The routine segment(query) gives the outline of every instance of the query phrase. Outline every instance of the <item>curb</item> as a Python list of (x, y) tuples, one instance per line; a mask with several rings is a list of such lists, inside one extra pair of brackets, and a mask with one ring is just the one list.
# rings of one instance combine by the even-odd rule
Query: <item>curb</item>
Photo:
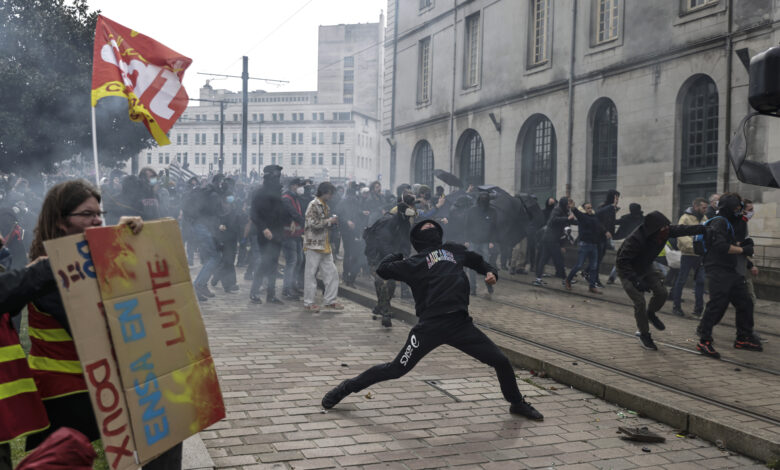
[[(544, 372), (552, 379), (641, 414), (714, 443), (721, 442), (724, 447), (767, 463), (780, 458), (780, 435), (770, 432), (751, 432), (734, 424), (708, 416), (707, 410), (717, 406), (688, 397), (663, 388), (634, 379), (629, 380), (644, 388), (641, 393), (609, 384), (609, 374), (596, 365), (585, 364), (578, 368), (590, 370), (590, 375), (571, 367), (571, 357), (558, 353), (547, 351), (530, 345), (522, 351), (517, 346), (508, 346), (509, 341), (493, 338), (515, 367)], [(376, 299), (357, 289), (339, 286), (339, 296), (373, 309)], [(417, 323), (417, 316), (406, 308), (392, 306), (391, 311), (394, 318), (412, 325)], [(680, 401), (698, 404), (694, 410), (672, 404)]]

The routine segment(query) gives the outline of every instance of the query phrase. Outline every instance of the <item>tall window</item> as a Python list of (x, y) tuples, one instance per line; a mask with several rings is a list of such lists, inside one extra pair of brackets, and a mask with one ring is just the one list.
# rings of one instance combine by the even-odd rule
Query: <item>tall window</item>
[(533, 48), (532, 55), (533, 59), (531, 65), (536, 65), (544, 63), (548, 60), (548, 45), (550, 0), (532, 0), (532, 14)]
[(552, 122), (544, 115), (535, 115), (530, 118), (523, 127), (521, 134), (523, 138), (522, 146), (521, 187), (524, 192), (536, 194), (538, 200), (542, 201), (555, 194), (556, 178), (556, 137)]
[(424, 140), (419, 142), (415, 147), (413, 155), (414, 167), (414, 183), (424, 184), (432, 188), (434, 183), (434, 160), (432, 148), (428, 142)]
[(479, 55), (480, 43), (479, 39), (480, 35), (480, 14), (476, 13), (466, 18), (465, 35), (464, 60), (464, 76), (463, 87), (466, 88), (478, 85), (479, 79)]
[(618, 21), (619, 19), (618, 0), (597, 0), (598, 4), (597, 13), (597, 32), (596, 43), (602, 43), (616, 39), (618, 35)]
[(593, 116), (592, 139), (592, 171), (591, 200), (594, 204), (602, 200), (607, 191), (615, 188), (617, 172), (617, 146), (618, 124), (617, 110), (613, 102), (608, 99), (603, 99), (596, 102)]
[(430, 36), (420, 40), (418, 48), (418, 87), (417, 100), (418, 104), (426, 103), (430, 101), (430, 91), (431, 85), (430, 81), (431, 75), (430, 64), (431, 62), (430, 57), (431, 57), (430, 50), (431, 40)]
[(468, 130), (461, 138), (459, 157), (460, 161), (460, 177), (463, 183), (467, 185), (469, 184), (480, 185), (484, 184), (484, 147), (480, 136), (476, 131)]
[(699, 76), (690, 84), (683, 100), (682, 113), (682, 153), (680, 187), (680, 205), (686, 205), (694, 198), (716, 192), (717, 180), (718, 156), (718, 110), (719, 102), (717, 88), (712, 79), (707, 76)]
[(710, 5), (718, 3), (718, 0), (685, 0), (687, 9), (689, 11), (693, 10)]

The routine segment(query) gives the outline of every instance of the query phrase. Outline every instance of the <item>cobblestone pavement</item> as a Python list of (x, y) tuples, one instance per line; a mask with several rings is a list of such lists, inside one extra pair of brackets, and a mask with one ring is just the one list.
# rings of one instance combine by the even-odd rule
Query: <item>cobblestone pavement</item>
[[(282, 306), (254, 305), (248, 302), (248, 284), (242, 283), (240, 293), (226, 294), (217, 290), (217, 297), (201, 304), (227, 407), (227, 418), (200, 434), (218, 468), (266, 469), (351, 468), (500, 468), (613, 469), (646, 468), (681, 469), (766, 468), (754, 461), (722, 450), (698, 438), (678, 437), (670, 427), (638, 416), (592, 396), (522, 370), (517, 371), (520, 389), (545, 416), (545, 422), (534, 422), (509, 414), (492, 370), (448, 346), (439, 348), (424, 359), (414, 370), (399, 380), (381, 383), (359, 394), (352, 395), (327, 413), (320, 407), (322, 395), (346, 377), (353, 376), (374, 364), (391, 360), (405, 340), (409, 326), (396, 321), (392, 329), (382, 329), (365, 308), (347, 301), (345, 312), (304, 313), (299, 302)], [(640, 444), (621, 440), (616, 432), (618, 426), (645, 426), (667, 438), (665, 444)]]

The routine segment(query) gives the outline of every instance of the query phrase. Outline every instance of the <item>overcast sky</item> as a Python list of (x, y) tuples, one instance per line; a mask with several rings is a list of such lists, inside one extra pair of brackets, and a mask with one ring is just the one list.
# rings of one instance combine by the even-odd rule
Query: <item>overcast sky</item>
[[(249, 80), (249, 90), (263, 89), (267, 91), (316, 91), (318, 25), (379, 22), (380, 11), (386, 10), (387, 0), (199, 0), (88, 0), (91, 10), (100, 10), (103, 15), (123, 25), (153, 38), (193, 60), (185, 75), (184, 84), (190, 97), (197, 98), (199, 88), (210, 78), (196, 73), (201, 72), (235, 75), (241, 75), (241, 56), (249, 56), (249, 77), (289, 80), (289, 84), (278, 86), (255, 80)], [(241, 89), (241, 79), (221, 79), (212, 82), (212, 86), (237, 91)]]

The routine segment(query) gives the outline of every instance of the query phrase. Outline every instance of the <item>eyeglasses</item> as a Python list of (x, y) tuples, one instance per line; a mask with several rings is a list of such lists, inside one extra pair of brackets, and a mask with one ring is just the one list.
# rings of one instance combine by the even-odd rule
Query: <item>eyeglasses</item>
[(104, 211), (81, 211), (83, 212), (67, 214), (68, 217), (72, 217), (75, 216), (93, 219), (98, 218), (102, 218), (108, 213)]

